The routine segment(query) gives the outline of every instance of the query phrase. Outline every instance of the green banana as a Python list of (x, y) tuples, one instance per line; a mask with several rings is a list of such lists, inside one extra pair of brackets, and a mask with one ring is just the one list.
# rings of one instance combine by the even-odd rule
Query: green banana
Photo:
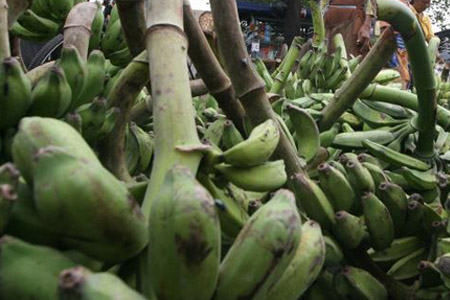
[(89, 52), (92, 53), (92, 51), (99, 48), (103, 31), (104, 20), (104, 16), (102, 6), (100, 2), (96, 2), (98, 8), (94, 19), (91, 25), (91, 36), (89, 42)]
[(130, 129), (132, 133), (136, 139), (138, 146), (139, 151), (138, 156), (139, 159), (138, 164), (138, 169), (141, 171), (146, 171), (150, 164), (153, 154), (154, 142), (154, 138), (148, 133), (135, 124), (131, 122)]
[(425, 253), (425, 248), (421, 248), (400, 259), (387, 271), (387, 275), (392, 276), (396, 280), (404, 280), (412, 278), (417, 276), (420, 272), (417, 266), (421, 262), (423, 257)]
[(345, 79), (347, 75), (348, 69), (349, 68), (345, 67), (343, 68), (338, 70), (328, 78), (326, 84), (325, 88), (330, 90), (334, 90), (338, 89), (341, 84)]
[(297, 149), (298, 155), (306, 160), (306, 162), (309, 162), (316, 156), (320, 146), (320, 141), (319, 130), (316, 123), (309, 113), (304, 110), (292, 105), (287, 106), (288, 113), (296, 134)]
[(235, 126), (233, 122), (229, 120), (226, 120), (224, 124), (224, 129), (223, 131), (221, 144), (223, 145), (225, 151), (244, 141), (244, 139), (241, 134)]
[(345, 211), (341, 210), (335, 214), (335, 218), (336, 222), (333, 228), (333, 233), (342, 246), (348, 249), (354, 249), (359, 246), (363, 239), (365, 235), (364, 223), (362, 219), (351, 214)]
[(19, 130), (13, 141), (12, 148), (14, 163), (28, 183), (31, 184), (32, 180), (33, 161), (33, 157), (39, 149), (52, 145), (67, 149), (71, 154), (80, 158), (88, 160), (100, 166), (100, 162), (95, 154), (78, 132), (69, 125), (64, 122), (55, 119), (35, 117), (28, 117), (22, 119), (19, 125)]
[(394, 118), (401, 118), (399, 119), (411, 118), (414, 114), (411, 112), (406, 108), (402, 106), (385, 102), (374, 101), (362, 100), (363, 103), (373, 109), (386, 114)]
[(34, 13), (32, 10), (29, 9), (19, 16), (18, 21), (19, 24), (29, 31), (41, 33), (42, 35), (49, 36), (53, 37), (57, 35), (60, 29), (60, 25), (52, 20), (41, 17)]
[[(420, 289), (426, 289), (436, 287), (442, 284), (441, 275), (441, 273), (432, 262), (426, 261), (421, 261), (418, 265), (417, 267), (420, 273), (419, 286)], [(419, 298), (422, 299), (424, 298)], [(432, 298), (435, 299), (437, 298)]]
[(323, 163), (317, 168), (319, 176), (319, 184), (322, 189), (336, 211), (343, 210), (351, 210), (355, 203), (355, 193), (352, 187), (344, 174), (342, 174), (339, 170), (327, 163)]
[(365, 167), (370, 173), (374, 181), (376, 187), (379, 187), (379, 185), (389, 180), (388, 176), (384, 173), (383, 169), (377, 165), (367, 162), (362, 162), (363, 167)]
[(371, 248), (368, 252), (373, 260), (380, 263), (385, 262), (395, 262), (402, 258), (407, 256), (423, 248), (425, 245), (424, 241), (414, 236), (400, 238), (394, 240), (389, 248), (381, 251), (375, 251)]
[(380, 199), (388, 209), (393, 221), (396, 233), (401, 232), (406, 221), (406, 217), (408, 209), (408, 199), (407, 195), (402, 188), (394, 183), (388, 182), (386, 181), (378, 186), (377, 194), (379, 195)]
[(371, 130), (369, 131), (347, 132), (341, 133), (336, 135), (335, 139), (333, 141), (333, 146), (338, 147), (355, 149), (353, 148), (364, 148), (363, 141), (367, 139), (380, 144), (385, 145), (391, 142), (395, 139), (395, 135), (391, 132), (383, 130)]
[(401, 124), (405, 122), (405, 120), (399, 120), (395, 119), (384, 113), (377, 110), (373, 109), (364, 103), (360, 100), (357, 100), (354, 104), (352, 108), (354, 113), (359, 117), (372, 128), (375, 128), (383, 126), (389, 126)]
[(209, 300), (213, 294), (217, 282), (220, 259), (220, 233), (219, 220), (214, 205), (214, 200), (207, 190), (196, 181), (190, 170), (182, 166), (175, 166), (167, 173), (162, 187), (158, 196), (152, 203), (149, 225), (149, 266), (152, 277), (151, 283), (156, 296), (160, 299), (200, 299)]
[[(68, 109), (71, 111), (78, 107), (82, 101), (79, 100), (79, 96), (82, 91), (87, 78), (87, 69), (86, 64), (81, 57), (76, 47), (72, 45), (64, 46), (61, 52), (61, 56), (58, 62), (59, 67), (63, 70), (72, 93), (72, 100), (70, 105)], [(100, 85), (101, 82), (96, 84)]]
[(376, 195), (370, 192), (366, 192), (362, 197), (363, 210), (365, 222), (369, 233), (371, 242), (373, 249), (380, 251), (389, 248), (392, 243), (394, 239), (394, 226), (391, 215), (385, 205), (380, 201)]
[(80, 115), (76, 112), (71, 112), (73, 113), (69, 113), (64, 117), (64, 121), (70, 125), (78, 132), (81, 134), (82, 134), (82, 119)]
[(300, 174), (296, 174), (290, 179), (297, 182), (303, 187), (302, 191), (298, 194), (296, 198), (298, 207), (301, 207), (311, 219), (317, 221), (324, 229), (328, 229), (332, 227), (335, 223), (334, 216), (334, 210), (331, 204), (326, 196), (322, 190), (313, 180), (309, 179), (306, 175)]
[(332, 146), (335, 139), (339, 132), (341, 125), (338, 123), (336, 123), (328, 130), (320, 133), (320, 146), (325, 147), (330, 147)]
[(366, 149), (368, 149), (371, 154), (376, 157), (394, 166), (401, 167), (405, 166), (409, 168), (415, 169), (421, 171), (426, 171), (430, 169), (429, 165), (425, 163), (410, 156), (400, 153), (389, 148), (369, 140), (364, 140), (362, 143)]
[(93, 50), (89, 55), (86, 65), (86, 78), (82, 89), (78, 96), (77, 100), (75, 102), (72, 106), (74, 107), (78, 107), (84, 104), (92, 102), (93, 99), (101, 94), (104, 88), (105, 83), (106, 79), (105, 58), (102, 52), (98, 50)]
[(435, 175), (430, 171), (423, 172), (412, 169), (406, 167), (402, 167), (399, 173), (403, 176), (411, 187), (417, 190), (424, 191), (431, 190), (437, 187), (437, 180)]
[(60, 300), (89, 300), (93, 299), (100, 300), (118, 299), (141, 300), (145, 300), (145, 298), (129, 287), (118, 277), (108, 272), (100, 273), (94, 273), (83, 267), (78, 266), (74, 268), (64, 270), (60, 273), (57, 293)]
[(58, 276), (61, 271), (68, 268), (74, 267), (75, 263), (54, 249), (47, 247), (33, 245), (10, 236), (5, 235), (0, 240), (0, 276), (2, 279), (2, 283), (0, 287), (0, 299), (35, 299), (58, 300), (57, 296)]
[(384, 69), (379, 72), (373, 80), (374, 83), (382, 84), (383, 85), (391, 82), (396, 79), (400, 78), (400, 74), (397, 70), (393, 69)]
[(304, 296), (299, 299), (327, 300), (332, 299), (336, 296), (333, 285), (333, 275), (330, 271), (324, 270), (321, 274), (317, 279), (306, 292)]
[(313, 221), (308, 221), (302, 225), (300, 243), (296, 250), (295, 255), (281, 277), (269, 291), (266, 300), (277, 300), (281, 299), (286, 300), (296, 300), (312, 285), (319, 275), (324, 263), (325, 255), (325, 248), (324, 239), (319, 224)]
[(55, 35), (54, 33), (47, 33), (47, 34), (40, 32), (36, 31), (35, 32), (33, 28), (26, 28), (23, 26), (17, 21), (16, 22), (15, 21), (10, 29), (10, 31), (12, 35), (21, 39), (40, 43), (46, 42), (52, 39)]
[(345, 169), (345, 168), (341, 162), (337, 161), (329, 161), (328, 164), (333, 167), (337, 169), (339, 171), (344, 175), (346, 176), (348, 175), (346, 170)]
[(272, 191), (279, 188), (285, 184), (287, 180), (284, 161), (282, 160), (278, 160), (276, 161), (267, 162), (256, 166), (244, 168), (242, 167), (237, 167), (223, 163), (215, 166), (216, 169), (229, 181), (239, 187), (247, 191), (264, 192)]
[(369, 273), (365, 270), (349, 266), (347, 266), (341, 271), (336, 273), (333, 281), (335, 290), (338, 296), (344, 299), (373, 300), (384, 300), (388, 299), (388, 295), (384, 286)]
[(4, 59), (0, 67), (0, 132), (10, 127), (15, 126), (26, 113), (31, 103), (31, 85), (24, 73), (18, 60), (11, 57), (9, 57)]
[[(358, 197), (367, 192), (371, 192), (371, 193), (375, 192), (375, 183), (370, 173), (357, 159), (351, 159), (347, 161), (344, 165), (347, 173), (347, 178), (357, 197)], [(357, 200), (354, 207), (358, 212), (360, 204)]]
[(207, 128), (203, 136), (203, 138), (207, 140), (217, 146), (219, 146), (222, 139), (223, 134), (224, 130), (224, 125), (226, 120), (223, 118), (218, 118), (218, 119), (211, 123)]
[(32, 92), (32, 102), (27, 115), (58, 118), (63, 116), (67, 111), (70, 105), (72, 96), (71, 90), (63, 71), (57, 66), (51, 66), (42, 79), (36, 85)]
[(107, 58), (109, 58), (109, 55), (119, 50), (122, 50), (127, 47), (121, 25), (120, 20), (109, 24), (103, 37), (101, 41), (101, 48)]
[(122, 261), (138, 253), (147, 244), (147, 228), (142, 212), (124, 185), (103, 167), (96, 162), (83, 160), (61, 147), (50, 146), (41, 149), (34, 155), (33, 166), (33, 192), (36, 211), (46, 224), (56, 227), (64, 243), (94, 258), (111, 263)]
[(111, 63), (114, 65), (122, 67), (126, 67), (128, 63), (130, 63), (133, 58), (130, 51), (127, 46), (125, 48), (109, 53), (107, 56)]
[(30, 8), (33, 12), (40, 16), (48, 19), (52, 19), (50, 12), (49, 0), (34, 0)]
[(217, 187), (217, 186), (208, 175), (207, 175), (198, 172), (197, 177), (199, 181), (211, 194), (214, 198), (216, 202), (217, 211), (220, 221), (221, 230), (228, 236), (232, 238), (236, 237), (247, 222), (249, 218), (247, 213), (237, 201), (232, 193), (231, 193), (226, 189), (223, 190)]
[(279, 190), (269, 202), (255, 212), (241, 231), (220, 265), (218, 282), (213, 300), (255, 299), (266, 299), (269, 291), (281, 277), (295, 256), (301, 237), (301, 220), (296, 208), (294, 195), (287, 190)]
[(415, 235), (421, 237), (425, 236), (423, 223), (424, 215), (424, 211), (423, 204), (417, 201), (409, 201), (408, 205), (408, 209), (405, 226), (404, 225), (402, 234), (406, 236), (411, 235)]
[(334, 268), (342, 264), (345, 260), (344, 253), (340, 246), (333, 238), (328, 236), (324, 236), (323, 238), (325, 243), (325, 258), (324, 267), (327, 268)]
[(50, 0), (49, 2), (50, 14), (54, 19), (60, 22), (64, 22), (66, 19), (68, 15), (74, 4), (74, 0)]
[(249, 167), (258, 165), (268, 160), (278, 145), (280, 134), (277, 124), (269, 118), (268, 120), (254, 128), (247, 139), (224, 152), (224, 160), (229, 164), (242, 167)]

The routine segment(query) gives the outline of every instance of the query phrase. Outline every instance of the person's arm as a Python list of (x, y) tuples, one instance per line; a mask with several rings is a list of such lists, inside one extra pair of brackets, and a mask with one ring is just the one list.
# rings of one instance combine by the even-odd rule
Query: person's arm
[(373, 22), (374, 24), (375, 18), (375, 11), (374, 6), (372, 2), (372, 0), (366, 0), (365, 11), (365, 19), (358, 33), (357, 43), (361, 48), (362, 49), (368, 49), (370, 46), (370, 32)]

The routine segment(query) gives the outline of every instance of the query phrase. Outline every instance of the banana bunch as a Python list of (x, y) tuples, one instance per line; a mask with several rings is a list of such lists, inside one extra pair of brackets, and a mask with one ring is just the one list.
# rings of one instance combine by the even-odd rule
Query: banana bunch
[(131, 61), (132, 57), (125, 40), (125, 38), (120, 21), (118, 15), (117, 6), (115, 5), (112, 10), (111, 16), (108, 23), (106, 30), (100, 42), (100, 47), (104, 54), (107, 59), (109, 59), (112, 65), (123, 67), (127, 65)]
[(149, 168), (153, 154), (154, 143), (155, 137), (151, 134), (146, 132), (141, 128), (135, 124), (136, 123), (131, 122), (126, 133), (126, 141), (125, 148), (127, 163), (128, 171), (132, 174), (146, 173)]
[[(278, 145), (280, 134), (278, 125), (270, 119), (252, 129), (247, 139), (244, 140), (242, 136), (233, 124), (218, 115), (216, 120), (207, 125), (206, 129), (201, 129), (204, 142), (211, 146), (202, 163), (202, 167), (205, 173), (216, 174), (216, 177), (222, 177), (227, 181), (240, 188), (246, 191), (259, 192), (269, 192), (277, 189), (284, 185), (287, 179), (285, 168), (284, 161), (280, 160), (274, 161), (268, 161)], [(227, 149), (223, 152), (219, 147), (219, 145)]]
[[(37, 0), (32, 2), (31, 7), (24, 12), (13, 25), (10, 30), (13, 35), (25, 40), (28, 40), (36, 42), (45, 42), (50, 40), (60, 33), (63, 28), (67, 17), (72, 8), (77, 4), (85, 1), (77, 0)], [(103, 15), (100, 3), (97, 3), (98, 9), (97, 15), (91, 27), (92, 37), (91, 35), (92, 49), (97, 48), (103, 24)]]

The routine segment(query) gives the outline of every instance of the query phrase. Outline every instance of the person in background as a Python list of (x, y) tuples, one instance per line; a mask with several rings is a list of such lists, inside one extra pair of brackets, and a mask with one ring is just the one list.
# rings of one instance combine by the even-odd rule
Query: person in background
[[(371, 32), (376, 19), (376, 12), (374, 0), (329, 0), (324, 16), (324, 20), (326, 32), (326, 36), (329, 41), (332, 41), (333, 37), (338, 33), (342, 34), (345, 43), (348, 56), (352, 55), (356, 56), (360, 55), (365, 56), (368, 52), (370, 50)], [(333, 43), (329, 42), (329, 50), (333, 52)]]
[(432, 27), (431, 19), (429, 17), (426, 13), (423, 13), (430, 7), (431, 1), (429, 0), (412, 0), (411, 3), (410, 7), (416, 16), (416, 17), (420, 24), (426, 40), (428, 43), (433, 36), (434, 38), (434, 33)]

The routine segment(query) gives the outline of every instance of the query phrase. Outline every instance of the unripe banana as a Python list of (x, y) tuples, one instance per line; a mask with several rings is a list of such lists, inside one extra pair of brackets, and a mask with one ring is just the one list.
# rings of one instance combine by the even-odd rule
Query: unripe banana
[(407, 237), (396, 239), (393, 241), (390, 247), (382, 251), (378, 251), (376, 252), (371, 249), (368, 252), (373, 260), (376, 262), (395, 262), (402, 258), (407, 256), (412, 253), (418, 250), (423, 248), (425, 245), (424, 241), (414, 236), (410, 236), (412, 237)]
[(322, 190), (315, 182), (308, 178), (304, 175), (300, 174), (296, 174), (290, 179), (298, 182), (303, 188), (300, 195), (300, 192), (296, 198), (298, 207), (302, 208), (310, 218), (318, 222), (323, 228), (328, 229), (332, 227), (335, 222), (334, 217), (334, 210), (331, 204)]
[(15, 21), (10, 29), (12, 36), (14, 36), (24, 40), (36, 42), (41, 43), (47, 42), (52, 39), (55, 35), (56, 34), (52, 33), (45, 34), (41, 32), (35, 31), (34, 32), (33, 28), (26, 28), (23, 26), (17, 21), (16, 22)]
[(385, 182), (387, 182), (390, 180), (384, 172), (382, 168), (377, 165), (370, 163), (366, 162), (362, 162), (363, 167), (365, 167), (370, 173), (374, 181), (375, 187), (379, 187), (379, 185)]
[(360, 100), (357, 100), (354, 104), (352, 108), (354, 113), (359, 117), (367, 124), (371, 127), (375, 128), (383, 126), (390, 126), (405, 123), (405, 120), (401, 120), (395, 119), (386, 114), (371, 108)]
[(46, 148), (41, 148), (34, 156), (33, 166), (34, 200), (37, 213), (45, 223), (56, 228), (62, 236), (62, 240), (68, 245), (94, 258), (107, 262), (119, 262), (131, 257), (139, 252), (147, 244), (147, 228), (142, 212), (124, 185), (103, 167), (96, 162), (87, 161), (71, 154), (66, 149), (59, 147), (50, 146)]
[(343, 299), (374, 300), (384, 300), (388, 299), (388, 295), (384, 286), (369, 273), (367, 271), (349, 266), (347, 266), (342, 271), (335, 274), (334, 281), (335, 292)]
[(389, 182), (384, 182), (378, 186), (378, 193), (380, 199), (388, 209), (392, 219), (395, 229), (396, 234), (400, 233), (404, 226), (406, 221), (406, 217), (408, 209), (408, 199), (407, 195), (401, 187), (393, 183)]
[(227, 150), (244, 141), (244, 140), (242, 136), (235, 126), (232, 121), (228, 120), (226, 120), (224, 125), (224, 129), (222, 137), (222, 144), (224, 148), (224, 150)]
[(32, 92), (32, 102), (27, 115), (35, 116), (58, 118), (63, 116), (67, 111), (71, 103), (72, 93), (63, 71), (58, 66), (52, 66), (41, 80), (40, 79)]
[(223, 164), (216, 165), (215, 168), (229, 181), (244, 190), (258, 192), (268, 192), (273, 191), (283, 186), (287, 182), (287, 177), (285, 169), (285, 165), (283, 160), (277, 160), (264, 163), (257, 166), (244, 168), (242, 167), (236, 167), (231, 165)]
[(362, 197), (363, 209), (365, 222), (369, 233), (372, 246), (374, 250), (380, 251), (388, 248), (392, 243), (394, 239), (394, 227), (391, 215), (386, 207), (374, 194), (370, 192), (366, 192)]
[(226, 119), (222, 118), (218, 118), (218, 119), (211, 123), (210, 123), (205, 132), (203, 136), (203, 138), (207, 140), (211, 143), (212, 143), (218, 147), (222, 138), (224, 130), (224, 126)]
[[(355, 194), (358, 199), (366, 192), (375, 193), (375, 183), (369, 171), (356, 159), (352, 159), (347, 161), (344, 165), (347, 172), (347, 178), (350, 184), (355, 192)], [(355, 212), (359, 212), (361, 209), (361, 202), (356, 200), (353, 209)]]
[(32, 177), (33, 165), (32, 167), (33, 158), (40, 148), (47, 147), (51, 145), (64, 148), (73, 155), (91, 162), (100, 165), (100, 162), (93, 151), (78, 132), (67, 123), (51, 118), (29, 117), (22, 119), (19, 125), (19, 130), (15, 136), (12, 147), (14, 163), (20, 171), (22, 175), (30, 185), (32, 182)]
[(125, 47), (125, 48), (109, 53), (107, 56), (110, 61), (113, 65), (122, 67), (126, 67), (128, 63), (130, 63), (133, 58), (130, 51), (128, 47)]
[(93, 99), (101, 94), (103, 90), (105, 83), (106, 79), (105, 58), (102, 52), (98, 50), (93, 50), (89, 55), (86, 65), (86, 69), (87, 73), (85, 81), (82, 90), (79, 95), (78, 98), (72, 106), (74, 107), (78, 107), (86, 103), (90, 103)]
[(416, 235), (421, 237), (425, 236), (425, 230), (423, 224), (424, 215), (424, 211), (423, 204), (417, 201), (409, 201), (408, 206), (408, 210), (406, 218), (405, 226), (403, 228), (403, 235)]
[(301, 238), (301, 220), (296, 208), (294, 195), (286, 190), (279, 190), (271, 200), (253, 214), (238, 236), (220, 265), (219, 278), (215, 294), (213, 300), (265, 299), (269, 290), (277, 282), (288, 267), (294, 257)]
[(324, 267), (327, 268), (334, 268), (341, 265), (344, 261), (344, 255), (343, 251), (338, 243), (332, 238), (328, 236), (324, 236), (325, 247), (326, 249)]
[(82, 134), (82, 119), (79, 113), (75, 112), (71, 112), (73, 113), (69, 113), (64, 117), (64, 121), (70, 125), (78, 132), (81, 134)]
[(206, 299), (210, 299), (216, 285), (220, 260), (220, 232), (218, 218), (214, 205), (213, 199), (207, 190), (197, 183), (189, 169), (177, 165), (169, 171), (165, 179), (159, 195), (152, 204), (149, 226), (150, 230), (149, 247), (153, 290), (159, 299)]
[(103, 37), (101, 41), (101, 48), (108, 59), (110, 54), (116, 51), (121, 50), (127, 47), (121, 25), (120, 20), (109, 24)]
[(336, 296), (333, 285), (333, 275), (330, 271), (324, 270), (321, 274), (317, 279), (306, 292), (301, 299), (325, 300), (334, 299)]
[(294, 257), (291, 261), (288, 267), (284, 272), (278, 282), (270, 289), (266, 300), (296, 300), (307, 290), (318, 277), (323, 265), (325, 257), (325, 250), (324, 239), (319, 224), (313, 221), (309, 221), (304, 223), (301, 229), (301, 238)]
[(355, 202), (355, 193), (353, 189), (345, 176), (337, 169), (333, 167), (327, 163), (322, 163), (324, 164), (319, 165), (318, 169), (320, 183), (319, 184), (322, 189), (331, 203), (335, 211), (344, 210), (349, 211), (354, 206)]
[(224, 153), (224, 158), (227, 163), (236, 166), (249, 167), (258, 165), (268, 160), (278, 145), (280, 134), (277, 124), (269, 118), (268, 120), (254, 128), (250, 134), (248, 139), (236, 145)]
[(60, 25), (52, 20), (41, 17), (34, 13), (32, 10), (28, 9), (23, 14), (22, 13), (18, 19), (19, 24), (23, 26), (26, 29), (31, 31), (40, 33), (46, 36), (53, 37), (57, 35), (60, 29)]
[[(418, 265), (417, 267), (420, 273), (419, 286), (420, 289), (426, 289), (436, 287), (441, 285), (442, 283), (441, 277), (441, 273), (432, 262), (426, 261), (421, 261)], [(436, 295), (435, 297), (430, 299), (437, 299)], [(422, 297), (419, 299), (423, 299)]]
[(31, 103), (31, 85), (28, 79), (25, 75), (17, 59), (10, 57), (4, 59), (0, 67), (0, 132), (10, 127), (15, 126), (26, 113)]
[[(87, 69), (86, 64), (81, 57), (76, 47), (72, 45), (64, 46), (61, 52), (61, 56), (59, 60), (58, 64), (62, 70), (63, 70), (72, 93), (72, 98), (71, 103), (68, 110), (71, 111), (78, 107), (80, 104), (79, 96), (82, 91), (87, 78)], [(96, 83), (99, 85), (102, 83)]]
[(341, 127), (339, 123), (335, 123), (329, 130), (322, 132), (321, 132), (319, 137), (320, 139), (320, 145), (323, 147), (331, 147), (333, 144), (334, 140), (339, 132), (340, 128)]
[(342, 246), (348, 249), (353, 249), (359, 246), (363, 239), (365, 235), (365, 229), (364, 223), (362, 219), (349, 213), (345, 211), (338, 211), (335, 215), (336, 222), (333, 228), (333, 233)]
[(400, 173), (406, 180), (412, 188), (417, 190), (424, 191), (431, 190), (437, 187), (437, 180), (435, 175), (431, 171), (423, 172), (407, 168), (408, 167), (401, 167)]
[(133, 134), (137, 142), (139, 151), (138, 156), (139, 159), (138, 164), (138, 171), (146, 171), (150, 163), (151, 159), (153, 155), (154, 142), (154, 138), (150, 134), (146, 132), (134, 123), (133, 122), (130, 126), (131, 133)]
[(60, 22), (64, 22), (74, 4), (74, 0), (51, 0), (47, 3), (49, 3), (50, 13), (52, 17), (56, 20)]
[(62, 271), (59, 276), (59, 281), (58, 292), (59, 300), (89, 300), (93, 299), (100, 300), (120, 299), (139, 300), (145, 300), (145, 298), (129, 287), (118, 277), (108, 272), (100, 273), (94, 273), (83, 267), (76, 267)]
[(98, 9), (94, 19), (91, 25), (91, 36), (89, 42), (89, 52), (91, 52), (91, 54), (94, 49), (98, 49), (100, 47), (100, 43), (103, 29), (104, 21), (104, 16), (102, 6), (100, 2), (96, 2)]
[(309, 162), (316, 156), (320, 146), (320, 135), (319, 130), (316, 123), (309, 113), (304, 110), (297, 107), (293, 105), (288, 105), (287, 108), (294, 130), (296, 134), (297, 149), (298, 155), (306, 160), (306, 162)]
[(412, 253), (400, 259), (387, 271), (387, 275), (391, 276), (396, 280), (403, 280), (410, 279), (419, 275), (419, 271), (418, 266), (426, 254), (426, 248), (420, 248)]
[(46, 247), (32, 245), (10, 236), (3, 236), (0, 240), (0, 276), (2, 279), (2, 283), (0, 287), (0, 299), (22, 299), (57, 300), (58, 275), (63, 269), (74, 267), (75, 263), (54, 249)]

